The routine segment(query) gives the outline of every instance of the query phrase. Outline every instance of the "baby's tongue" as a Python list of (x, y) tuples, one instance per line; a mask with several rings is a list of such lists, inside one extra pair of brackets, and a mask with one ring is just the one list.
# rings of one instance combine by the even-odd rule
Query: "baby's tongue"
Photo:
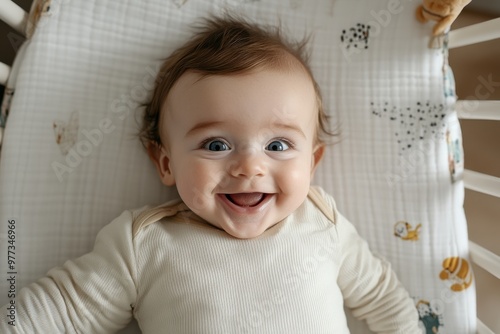
[(230, 200), (234, 203), (240, 206), (253, 206), (258, 204), (264, 196), (263, 193), (240, 193), (236, 194), (229, 194), (227, 195)]

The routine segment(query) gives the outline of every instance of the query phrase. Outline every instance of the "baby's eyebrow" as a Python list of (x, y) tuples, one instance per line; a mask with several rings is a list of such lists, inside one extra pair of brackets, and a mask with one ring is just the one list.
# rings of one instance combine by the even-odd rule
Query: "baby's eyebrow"
[[(194, 135), (197, 132), (210, 128), (212, 128), (225, 123), (224, 121), (207, 121), (198, 123), (194, 126), (187, 132), (186, 137)], [(276, 128), (295, 132), (304, 138), (307, 138), (303, 131), (298, 125), (294, 124), (280, 123), (276, 122), (271, 124), (271, 128)]]
[(306, 136), (302, 130), (299, 126), (295, 124), (279, 123), (274, 123), (273, 122), (272, 127), (286, 130), (290, 130), (297, 133), (304, 138), (306, 138)]
[(205, 121), (207, 122), (202, 122), (198, 123), (194, 126), (187, 132), (186, 136), (188, 136), (192, 135), (197, 132), (208, 128), (214, 127), (216, 126), (225, 123), (222, 121)]

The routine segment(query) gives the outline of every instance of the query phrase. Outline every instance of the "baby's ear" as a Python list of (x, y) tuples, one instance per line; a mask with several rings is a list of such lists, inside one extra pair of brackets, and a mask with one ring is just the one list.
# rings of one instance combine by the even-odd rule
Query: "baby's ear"
[(161, 180), (162, 180), (162, 183), (168, 186), (171, 186), (175, 184), (174, 176), (170, 167), (170, 157), (169, 152), (161, 145), (156, 143), (150, 142), (147, 148), (147, 152), (150, 158), (155, 165)]
[(320, 143), (315, 146), (313, 150), (313, 155), (311, 165), (311, 177), (313, 177), (316, 169), (324, 154), (325, 149), (325, 145)]

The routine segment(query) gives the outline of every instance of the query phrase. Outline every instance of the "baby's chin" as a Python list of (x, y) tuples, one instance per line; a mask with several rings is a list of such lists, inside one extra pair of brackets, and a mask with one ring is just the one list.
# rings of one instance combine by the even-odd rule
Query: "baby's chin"
[(280, 222), (275, 223), (260, 229), (243, 230), (239, 229), (233, 229), (225, 228), (227, 229), (222, 228), (227, 234), (235, 238), (244, 240), (258, 238), (268, 230), (272, 228), (277, 224)]
[(258, 237), (265, 233), (268, 230), (272, 228), (280, 222), (273, 220), (269, 222), (264, 221), (256, 222), (249, 222), (227, 221), (222, 222), (218, 221), (214, 222), (206, 221), (210, 224), (226, 233), (230, 236), (239, 239), (253, 239)]
[(271, 229), (275, 228), (287, 218), (287, 217), (293, 213), (291, 212), (278, 217), (274, 217), (268, 221), (265, 220), (259, 223), (238, 223), (232, 222), (229, 224), (225, 224), (222, 226), (218, 226), (218, 228), (224, 231), (229, 235), (235, 238), (240, 239), (252, 239), (257, 238), (261, 236)]
[(270, 229), (274, 227), (294, 212), (303, 204), (307, 197), (307, 192), (302, 200), (295, 196), (291, 202), (290, 197), (286, 196), (288, 200), (283, 201), (282, 194), (272, 193), (264, 193), (260, 196), (255, 195), (239, 199), (234, 196), (223, 193), (219, 193), (209, 200), (203, 203), (199, 202), (185, 202), (194, 213), (211, 225), (225, 232), (232, 237), (239, 239), (252, 239), (260, 236)]

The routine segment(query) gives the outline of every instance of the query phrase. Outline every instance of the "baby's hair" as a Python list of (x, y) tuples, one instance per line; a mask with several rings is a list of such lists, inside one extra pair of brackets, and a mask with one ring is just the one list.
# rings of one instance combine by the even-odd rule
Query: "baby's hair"
[(198, 28), (197, 34), (190, 40), (171, 54), (164, 62), (157, 76), (155, 86), (151, 100), (145, 104), (145, 108), (142, 127), (139, 134), (141, 140), (146, 149), (152, 144), (162, 147), (160, 133), (161, 111), (168, 94), (178, 79), (185, 73), (189, 71), (197, 73), (203, 76), (214, 75), (231, 75), (244, 73), (259, 68), (270, 68), (282, 70), (294, 70), (300, 68), (308, 74), (314, 86), (318, 110), (318, 124), (316, 132), (316, 143), (324, 143), (324, 136), (335, 135), (328, 130), (328, 117), (324, 111), (319, 87), (315, 80), (307, 63), (308, 57), (306, 50), (307, 37), (298, 42), (288, 41), (282, 37), (279, 27), (263, 27), (248, 22), (242, 19), (228, 16), (223, 18), (217, 17), (206, 19)]

